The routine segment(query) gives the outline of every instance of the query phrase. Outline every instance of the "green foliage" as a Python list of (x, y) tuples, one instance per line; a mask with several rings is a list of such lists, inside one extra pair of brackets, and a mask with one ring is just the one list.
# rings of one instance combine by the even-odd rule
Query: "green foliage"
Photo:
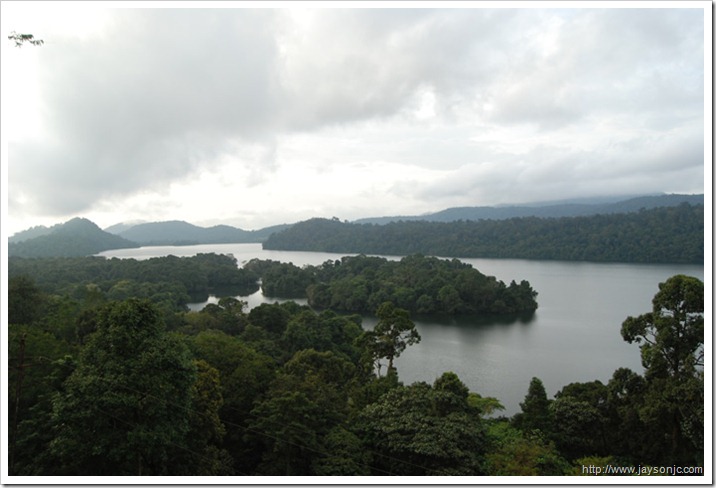
[(587, 455), (597, 455), (604, 453), (603, 434), (603, 425), (605, 420), (597, 408), (585, 401), (579, 400), (569, 396), (563, 396), (555, 400), (550, 407), (554, 423), (554, 433), (559, 449), (567, 457), (571, 459)]
[(306, 288), (315, 282), (313, 275), (305, 269), (300, 268), (290, 263), (282, 263), (274, 261), (253, 259), (244, 265), (245, 270), (252, 272), (262, 277), (262, 290), (264, 295), (272, 297), (293, 298), (302, 298), (306, 296)]
[(498, 411), (506, 409), (498, 399), (493, 397), (484, 397), (478, 393), (470, 392), (468, 396), (468, 404), (479, 412), (482, 417), (489, 416)]
[(41, 292), (32, 279), (26, 276), (21, 275), (10, 277), (8, 281), (8, 322), (11, 324), (30, 324), (39, 319), (42, 315), (44, 306), (47, 299)]
[(675, 275), (659, 285), (659, 292), (654, 296), (652, 312), (635, 317), (627, 317), (622, 326), (622, 335), (625, 341), (640, 344), (642, 362), (649, 377), (664, 377), (687, 378), (695, 374), (697, 366), (703, 366), (704, 308), (704, 285), (699, 279), (682, 275)]
[(592, 476), (596, 475), (601, 476), (608, 476), (613, 474), (604, 472), (595, 473), (594, 470), (590, 472), (589, 468), (592, 467), (598, 468), (600, 472), (606, 465), (614, 466), (618, 466), (617, 460), (611, 456), (585, 456), (574, 461), (571, 469), (566, 474), (573, 476)]
[(233, 475), (231, 455), (221, 447), (226, 430), (220, 416), (220, 409), (223, 404), (219, 372), (203, 360), (194, 360), (197, 371), (197, 378), (191, 389), (191, 404), (189, 412), (189, 429), (186, 436), (186, 446), (179, 446), (171, 456), (173, 466), (171, 475), (200, 475), (204, 476)]
[(48, 444), (52, 441), (50, 419), (52, 408), (51, 399), (52, 393), (58, 389), (66, 377), (72, 372), (73, 366), (71, 356), (75, 351), (69, 344), (36, 326), (30, 325), (18, 325), (10, 323), (8, 327), (8, 373), (6, 386), (8, 394), (8, 408), (7, 412), (9, 449), (8, 467), (10, 474), (29, 475), (41, 474), (47, 465), (53, 461), (47, 457)]
[(272, 262), (254, 260), (250, 263), (249, 269), (262, 276), (262, 286), (265, 292), (269, 290), (288, 290), (296, 296), (307, 297), (310, 306), (320, 309), (328, 308), (347, 312), (372, 313), (384, 302), (388, 301), (413, 313), (426, 314), (530, 314), (537, 308), (536, 293), (526, 280), (518, 284), (514, 281), (508, 286), (494, 277), (484, 275), (469, 265), (456, 260), (446, 260), (418, 255), (407, 256), (397, 262), (383, 258), (360, 255), (344, 257), (336, 261), (328, 261), (319, 266), (309, 266), (298, 268), (292, 265), (278, 265)]
[(41, 46), (45, 42), (40, 39), (36, 39), (33, 34), (19, 34), (14, 31), (8, 36), (8, 39), (14, 41), (16, 47), (22, 47), (26, 42), (32, 45), (37, 46)]
[(277, 337), (284, 333), (288, 324), (289, 319), (291, 315), (286, 307), (276, 304), (262, 304), (252, 309), (249, 314), (249, 319), (252, 325), (260, 327), (269, 333)]
[(186, 303), (192, 299), (206, 299), (209, 293), (229, 295), (236, 295), (240, 292), (258, 290), (258, 276), (249, 271), (238, 268), (235, 258), (225, 255), (199, 254), (192, 257), (179, 258), (173, 255), (143, 260), (91, 257), (65, 258), (8, 258), (8, 276), (12, 279), (18, 279), (23, 276), (33, 280), (37, 287), (46, 293), (65, 294), (81, 299), (85, 297), (90, 289), (101, 292), (106, 299), (123, 300), (130, 298), (146, 298), (158, 305), (166, 312), (183, 311)]
[[(598, 381), (567, 384), (550, 401), (541, 381), (533, 377), (520, 412), (510, 420), (488, 418), (502, 407), (498, 400), (471, 392), (454, 373), (446, 372), (432, 383), (402, 384), (393, 365), (395, 357), (420, 339), (410, 313), (458, 313), (478, 309), (493, 313), (529, 306), (535, 295), (527, 282), (503, 284), (455, 260), (408, 256), (399, 262), (360, 255), (301, 269), (257, 260), (239, 273), (233, 257), (202, 254), (194, 258), (170, 257), (146, 261), (69, 258), (9, 259), (8, 389), (9, 471), (10, 475), (308, 475), (331, 476), (376, 475), (576, 475), (581, 463), (625, 465), (704, 465), (703, 284), (694, 278), (675, 276), (660, 285), (650, 313), (624, 321), (623, 338), (640, 344), (646, 371), (644, 376), (620, 367), (606, 385)], [(182, 305), (190, 294), (256, 281), (267, 269), (305, 278), (310, 303), (327, 305), (318, 312), (292, 302), (259, 306), (247, 313), (244, 301), (225, 297), (199, 312), (186, 312)], [(349, 309), (372, 307), (379, 321), (372, 331), (363, 331), (360, 315), (340, 315), (330, 307)], [(387, 361), (387, 374), (376, 377), (375, 363)], [(166, 332), (165, 320), (170, 320), (173, 332)]]
[(354, 361), (360, 357), (361, 351), (352, 344), (362, 332), (360, 324), (361, 318), (355, 315), (347, 316), (341, 316), (330, 310), (324, 311), (318, 314), (307, 309), (299, 311), (291, 317), (280, 340), (283, 349), (288, 356), (305, 349), (314, 349), (318, 351), (333, 351)]
[(315, 457), (312, 462), (312, 473), (317, 476), (367, 476), (371, 474), (370, 469), (372, 462), (372, 455), (370, 451), (365, 450), (361, 439), (355, 434), (338, 425), (330, 430), (324, 438), (323, 455)]
[(538, 432), (525, 432), (515, 428), (505, 421), (495, 421), (488, 424), (488, 438), (491, 446), (486, 456), (487, 475), (495, 476), (558, 476), (566, 474), (570, 467), (568, 463), (560, 454), (553, 443), (545, 439), (544, 435)]
[[(363, 409), (359, 421), (359, 429), (368, 446), (373, 450), (373, 474), (415, 475), (484, 475), (484, 455), (487, 448), (485, 430), (479, 415), (468, 404), (464, 386), (456, 388), (452, 377), (439, 382), (433, 387), (425, 383), (415, 383), (409, 386), (401, 386), (391, 389), (376, 402)], [(445, 389), (440, 385), (453, 385)]]
[(351, 363), (329, 351), (304, 350), (296, 353), (277, 376), (264, 400), (257, 405), (251, 413), (256, 418), (250, 424), (250, 431), (259, 435), (258, 439), (265, 447), (263, 461), (258, 469), (261, 474), (274, 475), (310, 475), (313, 462), (317, 461), (323, 470), (330, 469), (325, 461), (320, 461), (319, 454), (327, 451), (326, 437), (348, 417), (348, 395), (344, 387), (353, 376), (355, 368)]
[(208, 304), (199, 312), (190, 312), (183, 315), (183, 319), (184, 325), (179, 328), (183, 333), (191, 335), (196, 334), (202, 331), (213, 329), (222, 331), (230, 335), (237, 335), (243, 332), (248, 324), (248, 316), (244, 311), (247, 303), (232, 297), (221, 297), (217, 304)]
[(533, 377), (530, 382), (527, 395), (526, 396), (524, 402), (520, 403), (521, 413), (516, 415), (513, 420), (513, 424), (520, 429), (526, 432), (531, 432), (537, 430), (544, 432), (551, 432), (552, 428), (552, 415), (550, 411), (550, 404), (552, 403), (548, 398), (543, 383), (539, 378)]
[(189, 428), (189, 415), (191, 403), (191, 386), (195, 383), (196, 371), (187, 348), (179, 341), (165, 332), (156, 311), (149, 303), (133, 299), (128, 301), (111, 303), (100, 311), (98, 326), (81, 352), (77, 368), (65, 381), (63, 389), (55, 398), (53, 416), (56, 434), (49, 448), (56, 459), (55, 474), (82, 475), (167, 475), (171, 464), (170, 453), (185, 442), (185, 436)]
[(639, 418), (647, 427), (662, 431), (662, 452), (652, 461), (658, 463), (667, 460), (694, 464), (703, 462), (703, 373), (700, 369), (703, 364), (704, 312), (704, 284), (699, 279), (677, 274), (659, 285), (659, 291), (653, 298), (651, 312), (635, 317), (628, 317), (622, 325), (622, 336), (627, 342), (640, 344), (642, 363), (645, 368), (646, 385), (642, 402), (638, 407)]
[(393, 362), (407, 347), (420, 342), (421, 338), (410, 318), (408, 311), (394, 306), (391, 302), (385, 302), (377, 309), (376, 314), (379, 320), (373, 330), (363, 332), (361, 337), (357, 339), (358, 343), (363, 349), (365, 354), (367, 354), (371, 364), (377, 367), (380, 374), (380, 359), (388, 359), (387, 370), (388, 374), (394, 371)]
[(438, 256), (494, 258), (576, 260), (606, 262), (703, 263), (704, 206), (685, 203), (675, 207), (663, 207), (631, 213), (557, 218), (522, 217), (505, 220), (458, 221), (452, 222), (402, 221), (382, 225), (342, 223), (334, 220), (314, 219), (299, 223), (283, 231), (271, 235), (263, 244), (265, 249), (396, 255), (419, 253)]

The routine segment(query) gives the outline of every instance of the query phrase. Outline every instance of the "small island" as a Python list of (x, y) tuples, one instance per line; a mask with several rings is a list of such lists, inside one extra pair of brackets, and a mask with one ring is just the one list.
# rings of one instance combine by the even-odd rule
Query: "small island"
[(520, 315), (533, 313), (537, 308), (536, 293), (527, 281), (523, 280), (518, 284), (514, 280), (508, 285), (492, 276), (485, 275), (470, 265), (455, 259), (442, 259), (415, 254), (396, 261), (380, 257), (361, 255), (343, 257), (335, 261), (329, 260), (318, 266), (307, 266), (300, 268), (290, 263), (253, 259), (243, 267), (261, 277), (263, 293), (267, 296), (287, 298), (307, 298), (310, 306), (317, 309), (328, 309), (345, 312), (369, 314), (374, 312), (381, 303), (389, 302), (416, 315)]

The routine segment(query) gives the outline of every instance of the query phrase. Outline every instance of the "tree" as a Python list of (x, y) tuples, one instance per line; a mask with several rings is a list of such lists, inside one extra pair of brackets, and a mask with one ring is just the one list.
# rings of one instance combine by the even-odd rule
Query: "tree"
[(379, 320), (372, 331), (366, 331), (360, 341), (375, 362), (383, 358), (388, 359), (388, 375), (394, 370), (393, 362), (408, 346), (420, 342), (421, 338), (413, 323), (410, 319), (408, 311), (394, 306), (391, 302), (384, 302), (375, 313)]
[(196, 371), (188, 350), (179, 340), (165, 332), (157, 311), (149, 302), (132, 299), (124, 302), (114, 302), (102, 308), (98, 314), (97, 331), (91, 335), (79, 358), (77, 367), (64, 383), (64, 390), (54, 398), (53, 418), (56, 431), (51, 450), (57, 461), (56, 474), (83, 475), (166, 475), (171, 468), (169, 453), (185, 443)]
[(249, 425), (249, 434), (255, 434), (255, 444), (264, 445), (263, 463), (259, 467), (260, 474), (277, 475), (312, 475), (312, 462), (317, 461), (323, 470), (328, 469), (328, 464), (318, 461), (329, 449), (326, 445), (326, 436), (348, 416), (348, 393), (345, 387), (354, 374), (355, 366), (331, 351), (319, 352), (311, 349), (297, 352), (282, 368), (264, 398), (251, 412), (254, 419)]
[(365, 443), (373, 452), (373, 474), (385, 474), (419, 476), (426, 475), (484, 475), (484, 456), (486, 448), (485, 430), (478, 411), (468, 403), (467, 389), (453, 373), (446, 373), (432, 385), (422, 382), (391, 389), (376, 402), (364, 408), (356, 424)]
[(562, 454), (571, 459), (589, 455), (602, 454), (604, 449), (602, 432), (605, 420), (597, 408), (585, 401), (579, 400), (570, 396), (560, 396), (549, 407), (554, 420), (554, 434), (557, 446)]
[(678, 463), (703, 463), (703, 419), (704, 411), (703, 378), (704, 296), (704, 285), (699, 279), (683, 275), (675, 275), (659, 285), (659, 290), (652, 300), (652, 311), (637, 317), (628, 317), (622, 325), (622, 336), (627, 342), (640, 344), (642, 363), (645, 368), (646, 387), (638, 411), (640, 420), (651, 430), (656, 430), (663, 433), (659, 444), (662, 448), (655, 461), (663, 464)]
[(704, 285), (699, 279), (682, 275), (675, 275), (659, 285), (659, 291), (652, 300), (652, 312), (635, 317), (628, 317), (622, 325), (621, 333), (625, 341), (640, 344), (642, 363), (646, 369), (646, 377), (667, 377), (686, 378), (695, 376), (697, 366), (703, 366), (704, 308)]
[(72, 370), (71, 360), (66, 361), (72, 351), (69, 345), (35, 326), (12, 324), (8, 324), (8, 373), (6, 386), (8, 394), (8, 428), (9, 436), (8, 453), (8, 468), (11, 475), (26, 475), (41, 474), (48, 445), (51, 439), (48, 419), (52, 410), (51, 401), (52, 396)]
[(232, 462), (230, 454), (220, 447), (226, 431), (219, 414), (223, 401), (218, 370), (210, 366), (205, 360), (194, 360), (197, 371), (197, 377), (192, 389), (192, 397), (186, 446), (179, 446), (171, 456), (173, 467), (170, 474), (175, 476), (188, 475), (200, 475), (204, 476), (227, 475), (233, 474), (231, 467)]
[(290, 313), (283, 307), (279, 304), (268, 304), (264, 303), (252, 309), (249, 314), (249, 320), (251, 324), (262, 328), (268, 332), (275, 335), (281, 335), (285, 330), (290, 318)]
[(15, 47), (22, 47), (26, 42), (32, 45), (37, 46), (44, 44), (44, 41), (39, 39), (35, 39), (33, 34), (19, 34), (14, 31), (13, 30), (7, 38), (15, 42)]
[(226, 434), (223, 439), (223, 446), (234, 459), (234, 466), (237, 472), (244, 473), (254, 469), (260, 458), (260, 452), (256, 452), (255, 446), (248, 443), (245, 438), (247, 424), (251, 418), (250, 413), (256, 401), (264, 395), (275, 376), (276, 364), (272, 358), (253, 349), (238, 338), (217, 330), (202, 331), (192, 338), (191, 346), (197, 359), (202, 359), (218, 371), (222, 398), (223, 402), (220, 411), (220, 416), (226, 427)]
[(524, 432), (503, 421), (496, 421), (488, 424), (488, 437), (491, 444), (486, 456), (488, 474), (492, 476), (536, 476), (549, 475), (556, 476), (563, 475), (569, 467), (569, 463), (558, 452), (553, 442), (546, 440), (544, 434), (537, 432)]
[(312, 463), (312, 469), (315, 475), (320, 476), (365, 476), (370, 475), (371, 455), (364, 447), (359, 437), (352, 432), (341, 426), (337, 426), (330, 430), (324, 439), (324, 452), (322, 456), (317, 456)]
[(26, 276), (17, 276), (9, 278), (8, 283), (8, 322), (11, 324), (31, 324), (40, 318), (47, 303), (48, 299), (40, 290), (32, 279)]
[(524, 431), (540, 430), (547, 434), (551, 431), (551, 416), (549, 408), (551, 402), (548, 400), (544, 386), (542, 382), (539, 378), (533, 377), (530, 382), (525, 400), (520, 405), (522, 412), (515, 415), (513, 424)]

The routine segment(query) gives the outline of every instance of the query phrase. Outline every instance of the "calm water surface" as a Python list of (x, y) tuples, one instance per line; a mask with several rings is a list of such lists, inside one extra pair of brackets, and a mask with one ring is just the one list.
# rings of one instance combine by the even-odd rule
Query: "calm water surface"
[[(505, 407), (504, 414), (511, 415), (519, 411), (531, 378), (536, 375), (544, 382), (548, 395), (552, 396), (568, 383), (600, 380), (606, 383), (619, 366), (642, 372), (638, 345), (625, 343), (620, 336), (620, 327), (625, 318), (651, 311), (651, 301), (661, 282), (676, 274), (686, 274), (704, 280), (703, 266), (677, 265), (603, 264), (571, 262), (481, 259), (461, 259), (485, 274), (492, 275), (505, 282), (527, 280), (538, 293), (538, 310), (530, 321), (482, 322), (474, 320), (414, 320), (422, 337), (421, 343), (410, 347), (395, 362), (402, 382), (426, 381), (431, 383), (445, 371), (454, 371), (470, 389), (483, 395), (497, 397)], [(318, 265), (329, 259), (338, 259), (345, 254), (262, 250), (261, 244), (221, 244), (188, 246), (163, 246), (107, 251), (101, 256), (142, 259), (166, 255), (185, 256), (213, 252), (233, 255), (240, 264), (254, 258), (269, 259), (301, 265)], [(278, 301), (264, 297), (260, 291), (250, 296), (240, 298), (249, 302), (250, 307)], [(363, 327), (372, 329), (375, 319), (366, 316)], [(195, 304), (193, 308), (200, 309), (206, 304)]]

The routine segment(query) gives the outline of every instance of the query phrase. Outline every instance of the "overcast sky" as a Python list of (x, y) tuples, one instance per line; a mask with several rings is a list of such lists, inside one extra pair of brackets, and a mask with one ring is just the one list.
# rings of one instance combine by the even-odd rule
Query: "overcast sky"
[[(387, 215), (413, 215), (456, 206), (491, 205), (610, 195), (704, 192), (705, 146), (712, 139), (705, 129), (704, 11), (711, 16), (710, 2), (673, 4), (699, 8), (605, 8), (578, 8), (586, 3), (558, 3), (565, 8), (485, 8), (485, 4), (466, 4), (469, 8), (405, 8), (317, 8), (130, 8), (120, 3), (2, 2), (2, 78), (3, 143), (7, 145), (6, 233), (10, 234), (38, 224), (51, 225), (81, 215), (104, 227), (123, 221), (185, 220), (202, 226), (224, 223), (250, 230), (319, 216), (346, 219)], [(45, 45), (15, 48), (6, 36), (12, 31), (35, 34)]]

